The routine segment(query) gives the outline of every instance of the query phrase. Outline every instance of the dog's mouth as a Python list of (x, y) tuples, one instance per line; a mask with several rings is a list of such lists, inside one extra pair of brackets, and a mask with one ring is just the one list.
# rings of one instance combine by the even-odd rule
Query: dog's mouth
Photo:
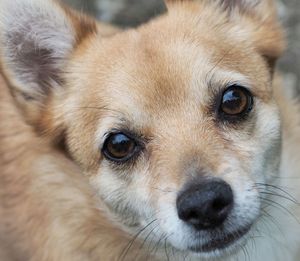
[(202, 245), (195, 246), (189, 247), (189, 250), (196, 253), (210, 253), (219, 250), (224, 250), (232, 246), (238, 241), (242, 240), (250, 230), (252, 226), (248, 226), (241, 229), (228, 233), (224, 234), (221, 236), (215, 236), (217, 237), (211, 239), (209, 242)]

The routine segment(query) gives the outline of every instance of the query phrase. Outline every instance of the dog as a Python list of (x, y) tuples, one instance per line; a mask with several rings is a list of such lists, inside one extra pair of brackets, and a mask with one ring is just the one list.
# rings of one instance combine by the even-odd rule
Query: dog
[(1, 178), (0, 239), (2, 260), (244, 260), (296, 260), (300, 246), (299, 203), (299, 106), (285, 94), (289, 92), (281, 87), (275, 66), (285, 47), (284, 33), (278, 21), (274, 2), (270, 0), (197, 0), (166, 1), (167, 13), (137, 28), (124, 31), (112, 30), (52, 0), (13, 0), (0, 2), (0, 46), (2, 74), (6, 80), (1, 82)]

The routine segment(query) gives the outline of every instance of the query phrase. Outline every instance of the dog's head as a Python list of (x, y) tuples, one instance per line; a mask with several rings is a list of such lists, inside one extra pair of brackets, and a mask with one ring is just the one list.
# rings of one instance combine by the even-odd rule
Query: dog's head
[(112, 217), (131, 233), (138, 230), (141, 238), (155, 240), (155, 245), (172, 246), (178, 250), (210, 258), (232, 252), (247, 239), (249, 232), (260, 216), (260, 188), (265, 181), (277, 171), (280, 153), (280, 125), (279, 114), (272, 92), (272, 81), (275, 62), (282, 52), (283, 40), (272, 1), (264, 0), (257, 1), (237, 0), (167, 1), (168, 13), (134, 30), (125, 31), (108, 38), (101, 35), (101, 26), (88, 19), (49, 1), (33, 0), (14, 0), (1, 2), (1, 52), (4, 71), (12, 86), (12, 91), (26, 118), (38, 131), (51, 137), (55, 142), (64, 140), (67, 152), (82, 168)]

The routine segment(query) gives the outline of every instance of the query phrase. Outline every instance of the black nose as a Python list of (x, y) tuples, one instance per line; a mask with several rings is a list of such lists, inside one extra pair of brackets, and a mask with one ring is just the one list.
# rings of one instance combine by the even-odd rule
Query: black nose
[(229, 214), (232, 208), (234, 199), (233, 198), (233, 193), (231, 188), (226, 182), (219, 180), (204, 181), (198, 184), (192, 184), (184, 191), (178, 196), (176, 204), (179, 218), (185, 222), (194, 226), (198, 230), (210, 229), (215, 228), (219, 226), (225, 221)]

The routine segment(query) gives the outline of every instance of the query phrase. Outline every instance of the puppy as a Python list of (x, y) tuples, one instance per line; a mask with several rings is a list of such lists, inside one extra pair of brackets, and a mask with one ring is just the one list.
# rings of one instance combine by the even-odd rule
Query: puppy
[[(26, 146), (14, 139), (1, 150), (3, 174), (1, 180), (7, 180), (7, 176), (15, 177), (2, 190), (6, 199), (22, 198), (11, 204), (3, 204), (1, 241), (10, 246), (16, 260), (144, 260), (148, 257), (152, 260), (244, 260), (296, 260), (300, 244), (298, 215), (299, 158), (298, 154), (299, 132), (298, 108), (285, 99), (283, 91), (276, 87), (275, 63), (284, 50), (284, 37), (276, 16), (274, 4), (272, 0), (167, 1), (168, 13), (134, 30), (128, 30), (107, 38), (101, 34), (102, 26), (51, 0), (13, 0), (0, 2), (0, 44), (3, 72), (22, 116), (15, 123), (26, 121), (34, 130), (38, 138), (31, 133)], [(3, 128), (6, 134), (21, 128), (17, 127)], [(31, 136), (42, 141), (42, 145), (36, 145)], [(4, 111), (2, 122), (10, 119)], [(6, 150), (11, 155), (7, 163)]]

